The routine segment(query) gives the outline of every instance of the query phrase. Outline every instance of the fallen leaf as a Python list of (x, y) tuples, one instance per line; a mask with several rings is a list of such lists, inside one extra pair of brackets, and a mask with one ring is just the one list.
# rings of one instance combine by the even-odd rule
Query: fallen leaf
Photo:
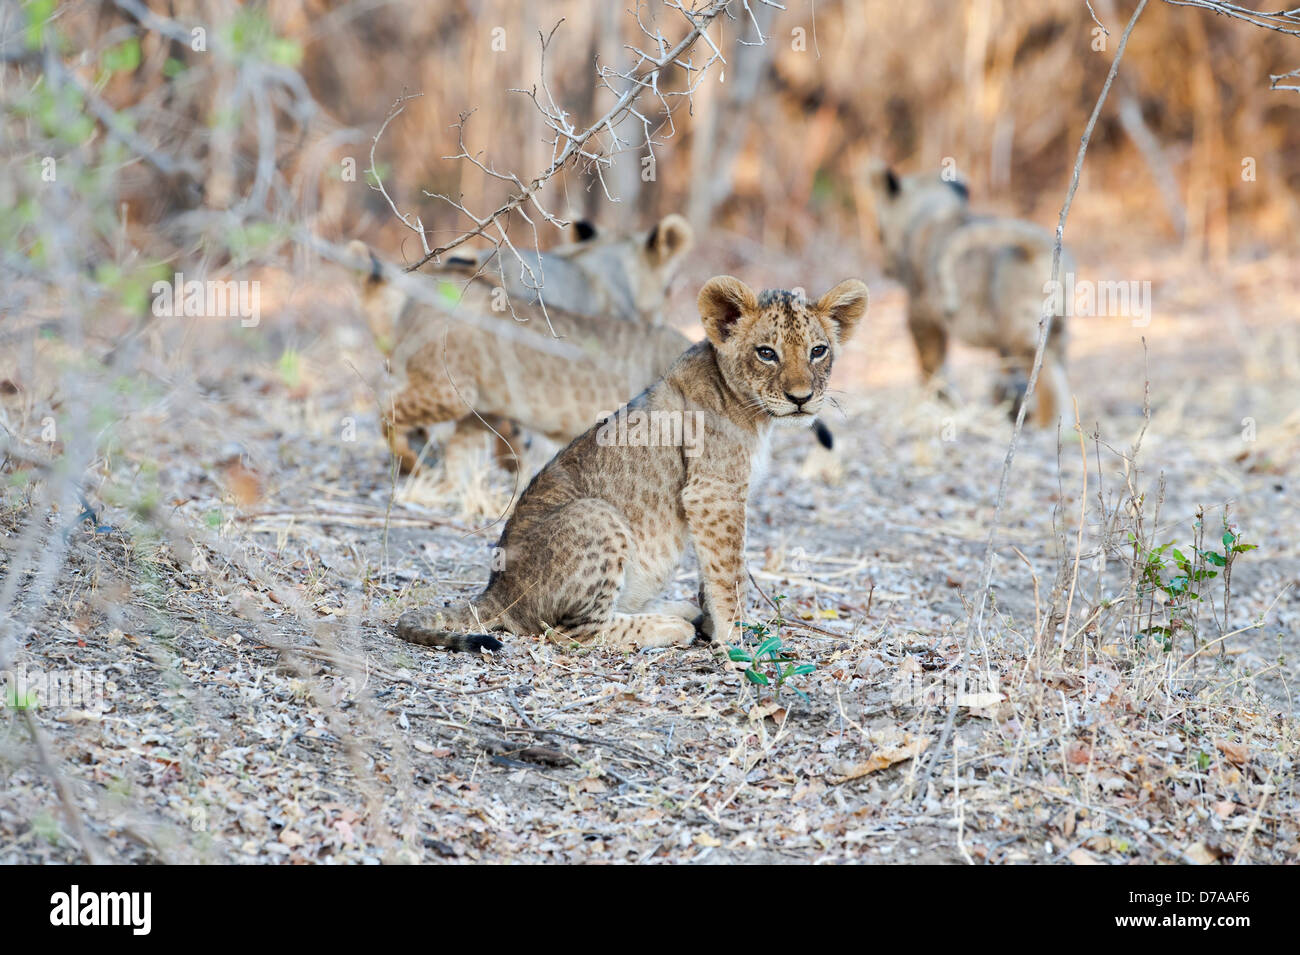
[(1218, 858), (1206, 845), (1203, 841), (1198, 841), (1187, 848), (1184, 852), (1184, 856), (1191, 861), (1197, 864), (1204, 865), (1214, 864)]
[(1087, 744), (1080, 741), (1076, 741), (1069, 744), (1066, 748), (1066, 755), (1067, 763), (1073, 765), (1085, 765), (1091, 761), (1091, 747)]
[(959, 695), (956, 701), (958, 705), (973, 708), (986, 708), (994, 706), (1006, 699), (1003, 694), (996, 692), (984, 692)]
[(1215, 745), (1228, 761), (1239, 766), (1249, 761), (1250, 757), (1250, 751), (1247, 745), (1226, 740), (1216, 740)]
[(909, 733), (902, 744), (878, 748), (867, 760), (853, 767), (841, 777), (830, 781), (837, 785), (878, 771), (900, 762), (913, 758), (923, 753), (932, 740), (926, 736), (909, 739)]
[(1084, 848), (1076, 848), (1069, 853), (1068, 858), (1074, 865), (1103, 865), (1104, 863), (1100, 861)]
[(756, 705), (749, 710), (748, 717), (751, 721), (759, 721), (765, 718), (770, 717), (778, 723), (782, 721), (785, 715), (785, 709), (779, 703), (769, 703), (764, 705)]

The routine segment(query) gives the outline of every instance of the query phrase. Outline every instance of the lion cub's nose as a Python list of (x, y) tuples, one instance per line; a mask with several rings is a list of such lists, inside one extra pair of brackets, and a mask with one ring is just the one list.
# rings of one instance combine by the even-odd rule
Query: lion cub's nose
[(810, 389), (806, 394), (800, 395), (796, 395), (785, 391), (784, 395), (787, 400), (799, 407), (811, 399), (813, 393)]

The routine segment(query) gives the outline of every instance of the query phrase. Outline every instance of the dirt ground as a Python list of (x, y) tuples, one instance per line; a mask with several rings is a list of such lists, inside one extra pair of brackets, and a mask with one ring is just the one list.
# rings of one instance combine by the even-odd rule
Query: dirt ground
[[(959, 404), (942, 403), (918, 388), (899, 288), (869, 272), (873, 303), (865, 329), (837, 367), (836, 462), (823, 459), (808, 434), (783, 433), (750, 510), (751, 615), (762, 623), (781, 599), (784, 643), (815, 671), (776, 694), (716, 665), (707, 648), (626, 653), (511, 637), (502, 653), (474, 657), (405, 646), (383, 629), (407, 606), (472, 593), (485, 579), (513, 479), (481, 467), (456, 487), (440, 471), (395, 480), (377, 430), (378, 361), (345, 288), (303, 282), (255, 329), (230, 321), (148, 323), (134, 333), (90, 322), (84, 346), (44, 333), (3, 363), (6, 485), (0, 519), (0, 586), (18, 586), (18, 667), (102, 675), (103, 707), (10, 704), (0, 711), (0, 861), (7, 862), (815, 862), (1296, 862), (1300, 856), (1296, 683), (1300, 633), (1300, 268), (1274, 257), (1212, 270), (1157, 256), (1108, 262), (1115, 274), (1152, 276), (1152, 321), (1082, 316), (1071, 322), (1071, 375), (1086, 435), (1025, 433), (1017, 456), (994, 561), (994, 598), (968, 653), (961, 655), (1011, 426), (988, 402), (993, 363), (970, 349), (954, 356)], [(1191, 545), (1198, 506), (1212, 542), (1227, 518), (1253, 549), (1234, 565), (1228, 612), (1216, 577), (1197, 633), (1178, 631), (1170, 650), (1134, 638), (1128, 615), (1109, 613), (1129, 574), (1101, 542), (1102, 512), (1119, 508), (1126, 529), (1138, 511), (1159, 544)], [(757, 284), (826, 287), (856, 270), (838, 250), (802, 257), (818, 274), (799, 274), (799, 262), (763, 259), (742, 240), (719, 238), (696, 256), (676, 298), (681, 315), (707, 275), (729, 270)], [(44, 498), (61, 446), (41, 442), (43, 420), (80, 413), (96, 432), (82, 517), (64, 538), (60, 529), (81, 501)], [(948, 669), (979, 689), (958, 697), (955, 740), (924, 779), (951, 706), (904, 693)], [(1079, 557), (1065, 638), (1036, 648), (1033, 638), (1059, 575)], [(1140, 509), (1125, 502), (1125, 453), (1142, 430), (1148, 381), (1150, 412), (1132, 480), (1145, 497)], [(674, 583), (677, 598), (695, 596), (689, 563)]]

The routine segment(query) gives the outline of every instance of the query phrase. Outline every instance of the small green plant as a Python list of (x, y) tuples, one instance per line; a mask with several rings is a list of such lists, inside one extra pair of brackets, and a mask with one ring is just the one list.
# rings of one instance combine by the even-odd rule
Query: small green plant
[(38, 698), (35, 690), (25, 689), (20, 693), (17, 687), (11, 683), (6, 689), (4, 699), (4, 706), (14, 710), (35, 710), (38, 706)]
[(290, 389), (296, 388), (301, 382), (302, 377), (300, 357), (296, 349), (289, 347), (283, 351), (278, 362), (278, 370), (283, 383)]
[(792, 683), (793, 679), (813, 673), (817, 668), (811, 664), (797, 662), (784, 645), (781, 634), (785, 621), (781, 614), (781, 603), (787, 598), (780, 594), (774, 600), (777, 615), (766, 623), (745, 623), (737, 624), (752, 646), (748, 648), (728, 644), (730, 661), (749, 664), (743, 675), (750, 683), (771, 688), (777, 698), (787, 684), (806, 703), (809, 699), (807, 693)]
[(1222, 552), (1205, 544), (1203, 514), (1199, 511), (1194, 526), (1194, 539), (1190, 557), (1171, 542), (1143, 552), (1141, 541), (1130, 532), (1129, 539), (1137, 569), (1137, 596), (1146, 618), (1146, 625), (1137, 631), (1136, 639), (1150, 639), (1167, 652), (1172, 651), (1176, 632), (1187, 631), (1197, 640), (1199, 619), (1198, 607), (1204, 596), (1206, 582), (1223, 575), (1223, 604), (1225, 624), (1231, 597), (1231, 572), (1233, 564), (1240, 554), (1256, 549), (1258, 545), (1241, 543), (1240, 535), (1228, 525), (1226, 513), (1223, 520)]

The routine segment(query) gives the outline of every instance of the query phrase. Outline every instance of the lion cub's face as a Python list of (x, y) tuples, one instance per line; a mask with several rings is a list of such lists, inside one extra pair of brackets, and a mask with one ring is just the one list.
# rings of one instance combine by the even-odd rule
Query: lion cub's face
[(962, 214), (968, 206), (968, 191), (963, 183), (933, 175), (899, 176), (881, 163), (872, 167), (870, 178), (881, 243), (885, 252), (890, 273), (896, 277), (904, 270), (909, 232), (917, 221)]
[[(585, 273), (594, 287), (602, 287), (621, 317), (653, 321), (661, 320), (671, 282), (682, 260), (693, 244), (693, 231), (685, 218), (677, 214), (668, 214), (647, 232), (628, 235), (604, 232), (585, 220), (575, 224), (575, 242), (551, 250), (550, 255), (567, 260)], [(589, 303), (572, 303), (553, 297), (552, 302), (559, 307), (584, 314), (589, 313)]]
[(845, 281), (814, 302), (809, 302), (797, 291), (768, 290), (757, 294), (733, 276), (711, 278), (699, 295), (699, 309), (706, 332), (716, 351), (719, 365), (728, 384), (749, 407), (783, 425), (809, 425), (824, 405), (826, 387), (833, 361), (867, 310), (868, 294), (865, 284), (856, 280)]
[(387, 355), (391, 353), (396, 342), (399, 320), (409, 297), (386, 280), (385, 267), (366, 245), (358, 240), (352, 240), (347, 247), (349, 255), (357, 262), (369, 262), (369, 270), (361, 280), (360, 299), (363, 315), (381, 352)]

